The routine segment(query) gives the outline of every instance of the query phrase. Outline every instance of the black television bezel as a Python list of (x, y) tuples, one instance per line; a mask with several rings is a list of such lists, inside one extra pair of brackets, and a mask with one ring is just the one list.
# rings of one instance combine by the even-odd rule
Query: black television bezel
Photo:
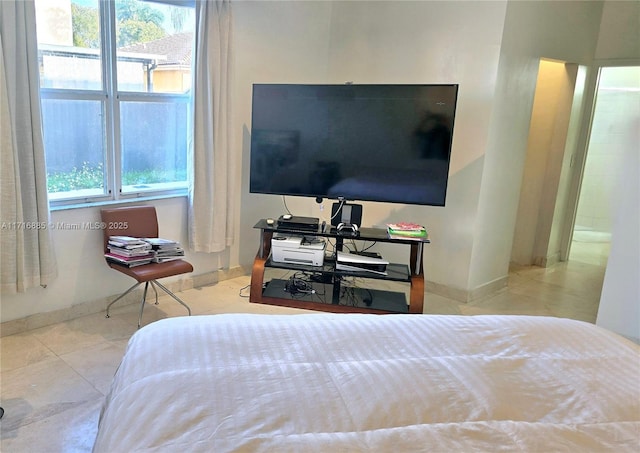
[[(355, 201), (400, 204), (423, 206), (445, 207), (446, 203), (450, 174), (449, 175), (453, 145), (453, 138), (459, 92), (459, 84), (455, 83), (425, 83), (403, 84), (324, 84), (302, 83), (252, 83), (252, 90), (250, 140), (249, 173), (249, 193), (256, 194), (286, 196), (296, 196), (310, 198), (315, 198), (319, 204), (323, 199), (342, 201), (340, 202)], [(406, 87), (451, 87), (455, 88), (454, 104), (451, 121), (451, 132), (446, 163), (447, 169), (446, 178), (444, 184), (444, 195), (442, 204), (428, 202), (400, 201), (378, 198), (333, 196), (326, 194), (259, 190), (253, 190), (251, 183), (251, 175), (253, 163), (252, 154), (254, 151), (254, 128), (255, 94), (256, 86), (288, 87), (289, 86), (322, 88), (343, 87), (347, 86), (358, 87), (395, 87), (399, 86)]]

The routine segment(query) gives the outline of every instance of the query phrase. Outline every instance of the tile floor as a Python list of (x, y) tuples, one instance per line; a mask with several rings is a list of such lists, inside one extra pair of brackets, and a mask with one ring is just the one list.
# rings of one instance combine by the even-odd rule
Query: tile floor
[[(106, 319), (103, 314), (96, 314), (0, 339), (1, 367), (0, 379), (1, 405), (6, 411), (0, 423), (1, 451), (5, 453), (20, 452), (90, 452), (96, 431), (101, 405), (130, 336), (137, 330), (138, 305), (131, 305), (113, 311), (111, 318)], [(527, 267), (510, 273), (508, 287), (493, 295), (467, 304), (462, 304), (437, 295), (427, 294), (425, 300), (425, 313), (474, 315), (479, 314), (524, 314), (557, 316), (595, 322), (605, 267), (597, 263), (570, 261), (549, 268)], [(298, 313), (304, 311), (265, 305), (250, 304), (242, 295), (248, 294), (249, 277), (239, 277), (202, 288), (185, 291), (181, 295), (196, 315), (231, 312), (280, 313)], [(143, 325), (166, 317), (185, 315), (185, 309), (170, 298), (161, 298), (159, 306), (148, 304), (144, 310)]]

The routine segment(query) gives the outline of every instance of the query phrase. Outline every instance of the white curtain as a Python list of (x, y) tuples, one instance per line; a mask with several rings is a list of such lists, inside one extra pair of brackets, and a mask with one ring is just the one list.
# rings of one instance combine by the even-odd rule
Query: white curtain
[(203, 252), (220, 252), (233, 243), (234, 227), (234, 189), (235, 161), (232, 148), (232, 115), (231, 108), (232, 86), (232, 17), (230, 0), (202, 0), (196, 2), (196, 28), (194, 83), (194, 130), (192, 171), (189, 192), (189, 245), (192, 250)]
[(39, 98), (39, 78), (35, 24), (35, 10), (33, 0), (2, 0), (0, 4), (0, 240), (0, 268), (2, 292), (10, 293), (21, 292), (38, 285), (45, 286), (58, 275), (49, 228), (49, 216), (46, 181), (46, 171)]

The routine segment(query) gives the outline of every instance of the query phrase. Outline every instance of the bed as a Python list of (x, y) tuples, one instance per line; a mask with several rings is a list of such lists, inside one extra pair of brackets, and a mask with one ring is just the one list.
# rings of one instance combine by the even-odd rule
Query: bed
[(227, 314), (166, 319), (150, 324), (132, 336), (101, 413), (94, 452), (269, 452), (560, 451), (640, 451), (640, 345), (591, 324), (560, 318), (524, 316), (465, 316), (342, 314), (321, 313), (292, 315)]

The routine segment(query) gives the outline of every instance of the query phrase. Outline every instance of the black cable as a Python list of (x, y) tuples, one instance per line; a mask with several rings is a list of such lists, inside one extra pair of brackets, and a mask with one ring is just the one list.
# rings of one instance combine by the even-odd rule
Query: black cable
[[(336, 256), (336, 247), (335, 242), (336, 241), (332, 242), (333, 238), (327, 238), (327, 248), (324, 250), (327, 251), (327, 250), (331, 253), (328, 255), (332, 258), (335, 258)], [(325, 253), (325, 257), (327, 256)], [(329, 248), (330, 246), (330, 250)]]
[(248, 295), (243, 295), (242, 292), (248, 288), (250, 288), (251, 285), (249, 284), (239, 290), (239, 296), (243, 298), (247, 298), (251, 297), (247, 294)]
[(352, 239), (350, 243), (344, 242), (343, 243), (343, 249), (344, 247), (348, 252), (357, 251), (357, 247), (354, 241)]
[(358, 303), (357, 299), (355, 295), (354, 287), (345, 287), (343, 292), (342, 297), (345, 301), (344, 305), (348, 306), (357, 307)]
[[(363, 252), (368, 250), (375, 246), (377, 243), (377, 241), (372, 241), (371, 245), (367, 246), (362, 250), (360, 251), (364, 251)], [(365, 243), (366, 245), (366, 242)]]
[[(327, 303), (326, 298), (325, 286), (323, 285), (326, 283), (323, 279), (324, 273), (320, 273), (303, 271), (297, 271), (289, 278), (289, 282), (285, 283), (285, 288), (291, 295), (308, 296), (312, 295), (316, 296), (321, 303)], [(319, 285), (313, 285), (313, 282), (321, 284)], [(294, 292), (292, 293), (289, 289), (290, 289)]]
[(311, 283), (306, 280), (308, 278), (305, 272), (297, 272), (290, 277), (287, 283), (285, 283), (285, 291), (286, 291), (293, 296), (301, 294), (304, 295), (315, 294), (316, 292)]
[[(372, 305), (374, 297), (372, 291), (368, 288), (361, 287), (358, 283), (359, 277), (349, 277), (351, 278), (341, 277), (342, 290), (341, 295), (341, 301), (343, 298), (346, 302), (340, 304), (355, 307), (361, 306), (361, 303), (368, 307)], [(358, 298), (356, 295), (356, 290), (362, 291), (366, 291), (369, 297), (362, 297)]]

